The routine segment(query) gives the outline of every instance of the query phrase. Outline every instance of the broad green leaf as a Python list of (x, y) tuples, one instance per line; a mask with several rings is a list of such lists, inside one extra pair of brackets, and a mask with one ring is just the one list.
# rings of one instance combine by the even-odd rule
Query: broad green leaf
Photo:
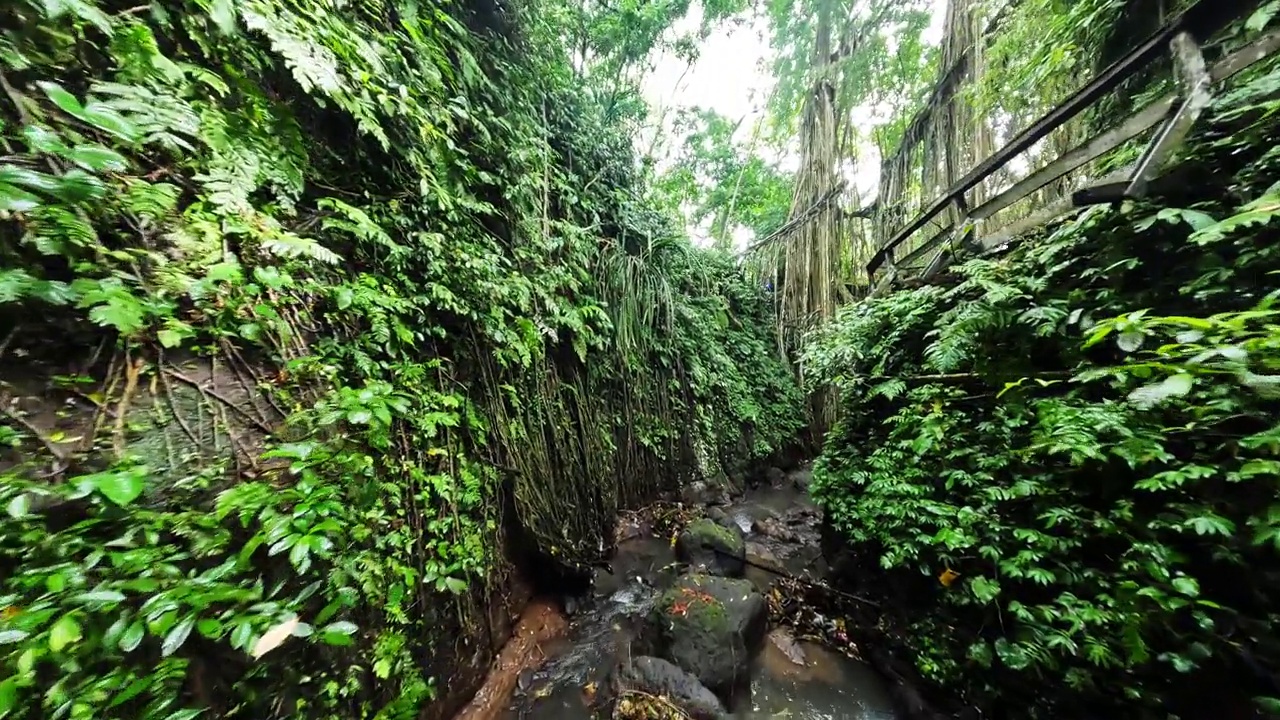
[(140, 473), (133, 471), (102, 472), (94, 476), (96, 489), (115, 504), (123, 507), (129, 505), (140, 496), (144, 488), (144, 480)]
[(331, 633), (343, 635), (352, 635), (358, 630), (357, 626), (353, 623), (346, 621), (338, 621), (325, 626), (321, 631), (325, 633)]
[(84, 108), (76, 97), (57, 84), (46, 81), (39, 81), (38, 85), (55, 105), (67, 113), (79, 118), (84, 114)]
[(231, 646), (238, 649), (245, 649), (249, 640), (252, 636), (252, 626), (246, 621), (242, 621), (236, 625), (231, 635)]
[(30, 635), (27, 631), (19, 630), (2, 630), (0, 633), (0, 645), (11, 644), (19, 642)]
[(17, 677), (10, 677), (0, 682), (0, 717), (4, 716), (17, 707), (18, 695)]
[(355, 644), (350, 636), (345, 634), (330, 632), (322, 632), (319, 636), (320, 641), (328, 645), (343, 647)]
[(40, 206), (42, 202), (39, 197), (9, 184), (0, 183), (0, 212), (28, 212)]
[(49, 643), (50, 649), (58, 653), (69, 645), (82, 639), (82, 629), (79, 623), (70, 615), (63, 615), (50, 630)]
[(57, 194), (63, 185), (59, 177), (27, 168), (7, 164), (0, 166), (0, 183), (16, 185), (51, 194)]
[(77, 595), (72, 598), (73, 601), (87, 603), (116, 603), (123, 602), (127, 597), (120, 592), (108, 590), (98, 590), (82, 593)]
[(162, 329), (157, 333), (157, 337), (163, 347), (168, 348), (175, 348), (181, 345), (183, 338), (182, 334), (170, 329)]
[(145, 628), (141, 620), (135, 620), (122, 635), (119, 644), (120, 649), (126, 652), (131, 652), (137, 648), (141, 643), (145, 635)]
[(189, 615), (183, 619), (173, 627), (163, 640), (161, 650), (162, 656), (167, 657), (171, 655), (185, 643), (195, 625), (196, 619), (195, 615)]
[(141, 133), (135, 125), (114, 110), (96, 104), (85, 109), (80, 116), (81, 120), (101, 130), (128, 142), (137, 142), (140, 138)]
[(336, 303), (339, 310), (344, 310), (351, 306), (354, 298), (354, 293), (349, 287), (342, 287), (338, 289), (336, 296)]
[(235, 4), (235, 0), (210, 0), (208, 11), (211, 19), (222, 33), (228, 35), (235, 34), (237, 30)]
[(29, 502), (28, 495), (24, 493), (13, 497), (8, 504), (6, 509), (8, 514), (13, 518), (19, 518), (25, 516), (28, 512)]
[(154, 676), (147, 675), (136, 679), (117, 695), (113, 697), (109, 707), (116, 707), (132, 699), (149, 687), (155, 682)]
[(60, 154), (66, 151), (67, 147), (58, 134), (48, 128), (37, 125), (28, 125), (23, 128), (24, 138), (32, 151), (49, 154)]
[(128, 168), (128, 161), (120, 154), (107, 148), (97, 145), (80, 145), (70, 149), (65, 155), (68, 159), (85, 169), (94, 172), (122, 172)]
[(1199, 593), (1199, 586), (1197, 581), (1192, 578), (1183, 576), (1174, 578), (1172, 582), (1173, 587), (1179, 592), (1190, 597), (1196, 597)]

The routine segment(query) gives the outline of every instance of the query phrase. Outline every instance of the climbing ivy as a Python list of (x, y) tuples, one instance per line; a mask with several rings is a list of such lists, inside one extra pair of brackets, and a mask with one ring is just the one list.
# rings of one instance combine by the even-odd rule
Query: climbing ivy
[[(572, 574), (601, 559), (615, 513), (696, 475), (718, 480), (782, 449), (802, 423), (798, 392), (771, 351), (769, 304), (726, 256), (693, 248), (651, 197), (628, 138), (643, 109), (633, 85), (606, 71), (633, 64), (687, 7), (600, 9), (585, 23), (574, 8), (550, 0), (505, 7), (484, 3), (168, 0), (139, 4), (20, 0), (0, 8), (0, 257), (0, 359), (3, 363), (0, 486), (0, 718), (401, 717), (447, 713), (469, 686), (437, 680), (485, 667), (491, 609), (501, 604), (521, 548)], [(646, 15), (645, 37), (615, 38), (628, 13)]]
[(923, 676), (947, 688), (952, 701), (1029, 717), (1159, 717), (1194, 713), (1202, 687), (1216, 686), (1214, 712), (1235, 701), (1277, 708), (1272, 672), (1280, 659), (1272, 637), (1277, 587), (1269, 572), (1277, 560), (1277, 384), (1280, 354), (1277, 230), (1280, 226), (1280, 156), (1275, 151), (1275, 64), (1217, 99), (1212, 117), (1195, 132), (1163, 196), (1084, 210), (1075, 218), (1021, 241), (1008, 255), (968, 260), (941, 283), (905, 289), (844, 308), (838, 319), (809, 338), (804, 361), (812, 383), (837, 387), (843, 399), (842, 420), (829, 436), (816, 468), (812, 491), (852, 553), (862, 591), (881, 595), (885, 627), (901, 642)]

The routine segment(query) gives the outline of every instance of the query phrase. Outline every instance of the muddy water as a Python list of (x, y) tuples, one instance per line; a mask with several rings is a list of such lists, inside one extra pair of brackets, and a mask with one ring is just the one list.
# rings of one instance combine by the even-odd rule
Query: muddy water
[[(620, 543), (609, 572), (598, 572), (592, 596), (570, 621), (569, 631), (558, 641), (542, 645), (548, 659), (537, 669), (522, 673), (513, 702), (503, 717), (512, 720), (586, 720), (599, 716), (593, 706), (597, 689), (606, 687), (609, 671), (628, 655), (631, 636), (656, 599), (659, 590), (675, 578), (674, 555), (669, 540), (642, 535)], [(872, 668), (814, 643), (793, 640), (781, 630), (768, 637), (754, 666), (749, 693), (734, 702), (734, 717), (744, 720), (893, 720), (895, 716), (884, 682)], [(752, 492), (741, 500), (719, 510), (747, 534), (749, 558), (762, 565), (782, 568), (796, 575), (818, 578), (820, 571), (816, 513), (803, 493), (790, 486)], [(747, 576), (764, 590), (775, 580), (774, 575), (749, 567)]]

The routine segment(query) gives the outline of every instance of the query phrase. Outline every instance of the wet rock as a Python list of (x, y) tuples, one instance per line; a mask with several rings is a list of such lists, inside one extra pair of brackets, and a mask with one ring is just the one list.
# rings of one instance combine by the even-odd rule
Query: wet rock
[(754, 533), (777, 540), (781, 542), (794, 542), (798, 540), (797, 534), (784, 523), (775, 517), (766, 517), (754, 522), (752, 528)]
[(811, 469), (807, 468), (797, 470), (793, 471), (787, 476), (793, 486), (800, 490), (807, 490), (812, 481), (813, 473)]
[(677, 559), (690, 565), (690, 568), (728, 577), (741, 577), (745, 568), (745, 541), (741, 532), (705, 517), (688, 525), (678, 536), (676, 546)]
[(718, 524), (730, 529), (737, 529), (738, 525), (734, 519), (724, 507), (710, 507), (707, 512), (707, 517)]
[(746, 552), (747, 560), (762, 569), (780, 571), (784, 569), (781, 562), (773, 551), (767, 546), (759, 542), (750, 541), (746, 543)]
[(764, 598), (749, 581), (702, 574), (688, 574), (680, 578), (672, 588), (663, 594), (651, 614), (656, 654), (669, 660), (688, 672), (722, 698), (728, 697), (735, 686), (747, 679), (750, 660), (760, 645), (766, 630), (767, 612)]
[(799, 644), (786, 628), (780, 627), (769, 632), (767, 638), (768, 643), (775, 648), (790, 662), (796, 665), (803, 666), (807, 665), (805, 653)]
[(775, 488), (781, 488), (785, 483), (786, 475), (779, 467), (768, 467), (765, 472), (765, 478), (769, 485)]
[[(635, 712), (644, 699), (661, 698), (692, 720), (726, 720), (730, 717), (720, 700), (695, 677), (669, 662), (660, 658), (644, 656), (634, 658), (619, 670), (619, 702), (614, 714), (615, 719), (652, 716)], [(632, 699), (629, 694), (641, 696)], [(672, 713), (675, 718), (682, 716)]]
[(680, 497), (682, 503), (686, 506), (702, 507), (715, 506), (723, 506), (729, 502), (728, 493), (723, 484), (713, 481), (699, 480), (688, 484), (682, 487)]
[(795, 526), (816, 526), (820, 519), (821, 515), (820, 511), (815, 508), (807, 507), (800, 507), (787, 514), (785, 520), (788, 525)]

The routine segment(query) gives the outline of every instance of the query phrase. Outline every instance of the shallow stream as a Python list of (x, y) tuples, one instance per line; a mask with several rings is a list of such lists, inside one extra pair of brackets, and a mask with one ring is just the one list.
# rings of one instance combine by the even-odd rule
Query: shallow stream
[[(627, 656), (633, 631), (655, 601), (659, 591), (676, 577), (674, 552), (670, 540), (642, 533), (620, 543), (608, 571), (598, 571), (591, 597), (579, 602), (566, 635), (542, 648), (547, 659), (539, 669), (522, 674), (513, 703), (505, 717), (514, 720), (586, 720), (596, 717), (589, 707), (596, 691), (607, 683), (610, 669)], [(753, 664), (750, 688), (733, 702), (733, 717), (745, 720), (892, 720), (896, 717), (884, 680), (869, 666), (816, 643), (793, 640), (784, 628), (773, 630)], [(723, 513), (746, 532), (749, 561), (780, 568), (800, 577), (820, 578), (822, 570), (818, 541), (817, 514), (804, 493), (788, 483), (782, 488), (765, 488), (724, 507), (712, 509), (712, 513)], [(772, 573), (748, 566), (747, 576), (764, 592), (777, 577)]]

